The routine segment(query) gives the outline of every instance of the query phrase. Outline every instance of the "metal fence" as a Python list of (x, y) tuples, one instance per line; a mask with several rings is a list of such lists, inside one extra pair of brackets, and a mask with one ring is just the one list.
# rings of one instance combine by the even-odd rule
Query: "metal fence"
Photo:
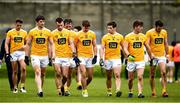
[(80, 0), (25, 0), (0, 0), (0, 28), (1, 38), (5, 38), (4, 34), (7, 27), (13, 27), (14, 22), (16, 18), (22, 18), (24, 21), (24, 29), (28, 31), (36, 25), (34, 20), (37, 15), (44, 15), (46, 19), (46, 27), (52, 30), (55, 29), (55, 22), (54, 22), (57, 17), (68, 18), (72, 18), (74, 25), (81, 25), (81, 21), (85, 19), (89, 20), (91, 23), (91, 29), (96, 32), (98, 44), (101, 38), (106, 32), (106, 23), (110, 21), (116, 21), (118, 25), (117, 30), (120, 33), (124, 35), (128, 34), (132, 29), (132, 25), (133, 21), (137, 19), (141, 19), (144, 23), (144, 28), (143, 33), (145, 33), (148, 29), (152, 28), (155, 20), (160, 19), (165, 23), (165, 27), (168, 31), (169, 35), (169, 42), (175, 39), (180, 41), (180, 36), (177, 34), (180, 34), (180, 4), (179, 0), (154, 0), (156, 1), (150, 0), (122, 0), (90, 0), (86, 1)]

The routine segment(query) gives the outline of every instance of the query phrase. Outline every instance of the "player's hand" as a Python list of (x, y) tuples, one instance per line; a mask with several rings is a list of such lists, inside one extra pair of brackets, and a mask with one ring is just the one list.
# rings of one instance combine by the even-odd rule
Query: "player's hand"
[(92, 64), (96, 64), (97, 60), (97, 55), (95, 55), (92, 60)]
[(128, 56), (128, 60), (131, 61), (135, 61), (135, 57), (134, 56), (129, 54)]
[(49, 61), (48, 65), (51, 66), (52, 66), (52, 59), (50, 58), (49, 57)]
[(12, 58), (10, 54), (6, 54), (5, 56), (5, 60), (6, 62), (10, 62), (11, 57)]
[(158, 59), (154, 57), (154, 59), (153, 57), (150, 61), (150, 66), (157, 66), (158, 63)]
[(100, 59), (99, 64), (101, 67), (104, 66), (104, 60), (102, 59)]
[(73, 59), (75, 62), (77, 68), (80, 64), (80, 61), (78, 57), (76, 56), (75, 55)]
[(25, 65), (29, 65), (30, 60), (28, 56), (25, 56), (25, 60), (23, 61), (27, 64)]
[(166, 62), (168, 63), (170, 60), (170, 56), (168, 55), (166, 55)]

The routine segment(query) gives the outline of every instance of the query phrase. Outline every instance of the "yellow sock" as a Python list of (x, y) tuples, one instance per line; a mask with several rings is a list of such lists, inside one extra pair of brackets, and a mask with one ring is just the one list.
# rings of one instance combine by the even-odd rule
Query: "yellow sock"
[(133, 93), (133, 89), (130, 89), (129, 92), (132, 93)]
[(64, 89), (66, 91), (70, 90), (69, 89), (69, 87), (65, 86)]
[(82, 85), (81, 82), (78, 82), (77, 85), (80, 86)]
[(86, 89), (82, 91), (85, 93), (87, 93), (87, 89)]
[(58, 93), (61, 92), (61, 88), (57, 88)]
[(162, 93), (166, 92), (166, 88), (165, 87), (162, 89)]
[(23, 83), (21, 83), (21, 88), (25, 86), (25, 84)]
[(152, 93), (156, 93), (156, 91), (154, 87), (152, 90)]
[(107, 88), (107, 92), (111, 92), (111, 88)]

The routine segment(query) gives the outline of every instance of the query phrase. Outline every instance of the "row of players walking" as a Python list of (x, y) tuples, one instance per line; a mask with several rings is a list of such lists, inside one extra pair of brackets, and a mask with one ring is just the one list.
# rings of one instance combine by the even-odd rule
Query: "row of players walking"
[[(55, 21), (57, 28), (51, 32), (49, 29), (45, 28), (45, 18), (42, 16), (37, 16), (35, 20), (36, 22), (36, 27), (30, 30), (28, 34), (22, 27), (23, 21), (19, 19), (15, 21), (15, 28), (8, 31), (5, 39), (2, 44), (1, 50), (1, 54), (0, 59), (2, 60), (4, 54), (5, 56), (5, 60), (7, 65), (10, 87), (13, 93), (18, 93), (18, 82), (21, 81), (20, 88), (20, 92), (26, 93), (25, 83), (26, 79), (26, 65), (29, 65), (30, 59), (35, 73), (35, 80), (37, 87), (38, 93), (36, 94), (40, 97), (43, 97), (43, 87), (47, 65), (53, 66), (55, 71), (55, 81), (58, 95), (64, 96), (68, 96), (72, 93), (70, 93), (71, 78), (72, 70), (74, 70), (78, 73), (77, 79), (78, 89), (82, 89), (82, 97), (88, 97), (88, 92), (87, 88), (93, 77), (93, 68), (97, 61), (97, 54), (96, 35), (90, 28), (90, 23), (87, 19), (82, 21), (82, 30), (73, 31), (72, 20), (68, 19), (57, 18)], [(172, 47), (168, 47), (168, 38), (167, 31), (163, 27), (163, 23), (159, 20), (155, 22), (155, 27), (146, 32), (146, 36), (142, 32), (143, 27), (143, 23), (140, 19), (133, 22), (133, 31), (125, 36), (125, 38), (119, 33), (116, 30), (117, 26), (116, 22), (111, 22), (107, 23), (107, 33), (103, 36), (101, 41), (100, 56), (100, 60), (99, 65), (106, 70), (106, 78), (107, 96), (112, 96), (112, 83), (111, 79), (114, 72), (115, 84), (115, 89), (116, 87), (115, 96), (120, 97), (122, 93), (121, 88), (121, 79), (120, 77), (122, 64), (121, 61), (121, 50), (125, 56), (128, 60), (126, 69), (128, 70), (128, 85), (129, 91), (128, 96), (129, 98), (133, 97), (133, 83), (135, 71), (137, 72), (138, 84), (138, 98), (144, 98), (143, 91), (143, 77), (145, 65), (144, 54), (144, 47), (145, 47), (150, 59), (150, 83), (153, 97), (156, 97), (155, 80), (155, 69), (158, 64), (161, 75), (162, 91), (162, 97), (168, 97), (167, 88), (166, 63), (168, 62), (169, 67), (173, 67), (173, 57), (174, 59), (176, 68), (175, 71), (175, 82), (179, 82), (177, 77), (180, 59), (180, 44), (178, 41), (177, 44), (173, 43), (174, 49)], [(170, 75), (169, 82), (172, 82), (173, 69), (168, 69), (171, 71), (167, 74)], [(21, 76), (17, 76), (19, 72), (17, 71), (21, 71)], [(11, 67), (12, 69), (12, 74), (11, 71)]]

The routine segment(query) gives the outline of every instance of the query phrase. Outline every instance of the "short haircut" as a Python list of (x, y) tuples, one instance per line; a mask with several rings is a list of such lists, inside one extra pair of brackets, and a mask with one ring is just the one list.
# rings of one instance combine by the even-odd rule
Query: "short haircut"
[(64, 24), (68, 23), (66, 24), (72, 23), (72, 20), (70, 19), (65, 19), (64, 22)]
[(59, 23), (63, 22), (63, 19), (59, 17), (58, 18), (57, 17), (55, 21)]
[(134, 20), (133, 27), (134, 28), (139, 26), (143, 26), (143, 22), (140, 20), (136, 20), (135, 22)]
[(117, 26), (116, 22), (112, 21), (112, 22), (107, 23), (107, 26), (112, 26), (113, 28), (117, 27)]
[(45, 20), (45, 17), (41, 15), (37, 16), (35, 20), (36, 20), (36, 22), (40, 21), (41, 20)]
[(89, 27), (90, 26), (90, 22), (87, 20), (83, 20), (82, 22), (82, 26)]
[(81, 26), (75, 26), (76, 27), (73, 27), (79, 31), (82, 29)]
[(14, 22), (19, 23), (23, 23), (23, 20), (19, 19), (15, 19), (17, 20)]
[(155, 20), (155, 26), (158, 27), (156, 26), (163, 27), (164, 24), (163, 23), (161, 20), (157, 20), (156, 22)]
[(176, 44), (176, 41), (172, 41), (171, 44), (173, 46), (177, 45)]
[(9, 31), (13, 28), (7, 28), (6, 31), (7, 34), (8, 32)]

